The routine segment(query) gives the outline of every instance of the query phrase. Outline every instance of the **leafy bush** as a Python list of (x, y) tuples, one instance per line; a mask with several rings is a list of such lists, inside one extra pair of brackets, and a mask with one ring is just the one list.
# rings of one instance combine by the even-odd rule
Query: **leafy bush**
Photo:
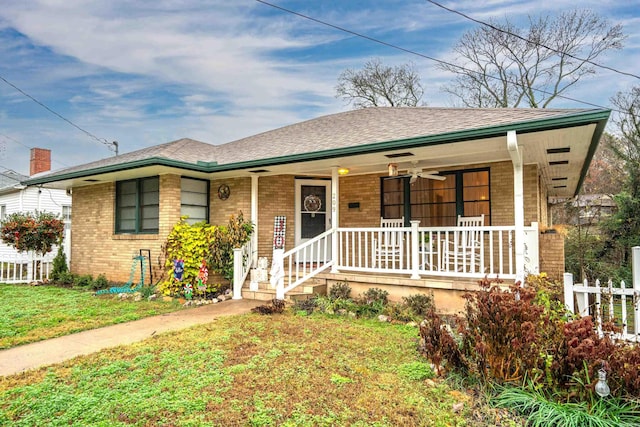
[(386, 305), (388, 301), (387, 299), (389, 295), (387, 291), (377, 288), (370, 288), (363, 293), (361, 299), (364, 304), (371, 305)]
[(76, 278), (75, 275), (68, 271), (66, 271), (58, 274), (55, 280), (52, 280), (52, 283), (56, 285), (66, 287), (73, 286)]
[(85, 288), (92, 287), (94, 281), (92, 276), (90, 275), (79, 275), (74, 277), (74, 286), (76, 287), (80, 287)]
[(210, 245), (207, 258), (208, 264), (216, 271), (223, 275), (224, 278), (231, 282), (233, 275), (233, 250), (241, 247), (248, 242), (254, 229), (253, 224), (249, 221), (245, 221), (241, 211), (237, 216), (231, 215), (227, 226), (221, 226), (213, 228), (213, 239), (210, 240)]
[(402, 298), (403, 303), (417, 316), (421, 318), (425, 316), (434, 306), (433, 295), (421, 294), (414, 294)]
[(351, 288), (346, 280), (342, 282), (338, 282), (331, 287), (329, 291), (329, 297), (333, 299), (349, 299), (351, 294)]
[(42, 254), (49, 253), (52, 249), (53, 245), (61, 241), (63, 236), (64, 224), (55, 214), (45, 212), (27, 213), (18, 213), (9, 214), (5, 219), (0, 222), (0, 237), (4, 243), (13, 247), (19, 251), (32, 251)]
[(293, 307), (296, 312), (304, 312), (307, 314), (312, 314), (314, 310), (318, 308), (317, 297), (306, 299), (298, 299), (294, 301), (294, 305)]
[(92, 286), (93, 290), (98, 290), (103, 289), (109, 287), (110, 283), (104, 274), (101, 274), (93, 281)]
[[(183, 218), (172, 229), (163, 248), (165, 260), (165, 279), (158, 284), (158, 290), (166, 295), (178, 295), (183, 293), (184, 286), (189, 284), (196, 290), (198, 275), (202, 261), (208, 258), (213, 244), (216, 227), (202, 222), (190, 225)], [(184, 260), (184, 269), (181, 282), (174, 279), (174, 260)]]
[[(457, 320), (457, 334), (434, 312), (429, 312), (420, 327), (421, 345), (425, 354), (435, 365), (470, 374), (489, 382), (526, 385), (532, 388), (553, 390), (557, 399), (568, 401), (584, 401), (592, 398), (598, 370), (604, 364), (613, 396), (638, 398), (640, 394), (640, 348), (624, 343), (614, 343), (606, 333), (602, 338), (596, 333), (592, 319), (588, 317), (572, 320), (565, 311), (563, 304), (553, 297), (554, 284), (542, 276), (533, 281), (534, 287), (511, 286), (509, 290), (504, 290), (484, 279), (481, 290), (467, 295), (465, 317)], [(603, 325), (605, 331), (613, 330), (611, 325)]]
[(383, 309), (383, 314), (387, 315), (392, 321), (407, 322), (419, 320), (418, 316), (416, 316), (412, 309), (404, 303), (388, 303)]

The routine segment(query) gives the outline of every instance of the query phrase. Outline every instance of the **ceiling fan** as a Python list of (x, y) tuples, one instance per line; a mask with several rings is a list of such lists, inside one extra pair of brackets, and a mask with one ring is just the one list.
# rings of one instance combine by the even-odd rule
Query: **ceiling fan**
[(421, 168), (417, 167), (417, 162), (412, 162), (413, 168), (407, 170), (406, 174), (399, 175), (394, 178), (410, 177), (409, 183), (412, 184), (417, 181), (418, 178), (434, 179), (435, 180), (442, 181), (446, 179), (446, 177), (437, 174), (440, 172), (433, 170), (425, 171)]

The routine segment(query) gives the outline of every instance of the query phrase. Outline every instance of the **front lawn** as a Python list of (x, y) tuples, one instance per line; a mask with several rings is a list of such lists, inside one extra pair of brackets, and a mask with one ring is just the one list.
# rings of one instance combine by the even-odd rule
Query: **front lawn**
[(0, 423), (21, 426), (47, 425), (230, 426), (453, 426), (473, 425), (470, 397), (439, 382), (429, 381), (430, 370), (426, 360), (417, 351), (417, 328), (374, 321), (315, 315), (307, 317), (285, 314), (265, 316), (253, 314), (220, 318), (210, 324), (161, 335), (136, 344), (107, 350), (51, 367), (0, 379)]
[(37, 286), (0, 284), (0, 349), (7, 348), (64, 335), (84, 330), (125, 322), (178, 310), (182, 308), (176, 301), (147, 301), (119, 300), (116, 295), (94, 296), (92, 291), (48, 286)]

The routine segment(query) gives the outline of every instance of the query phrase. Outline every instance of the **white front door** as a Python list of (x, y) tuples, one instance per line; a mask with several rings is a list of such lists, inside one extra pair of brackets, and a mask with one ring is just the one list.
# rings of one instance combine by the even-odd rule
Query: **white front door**
[[(295, 210), (296, 214), (295, 229), (295, 242), (296, 246), (301, 244), (307, 241), (331, 228), (331, 180), (296, 179), (295, 196)], [(330, 251), (330, 246), (326, 249)]]

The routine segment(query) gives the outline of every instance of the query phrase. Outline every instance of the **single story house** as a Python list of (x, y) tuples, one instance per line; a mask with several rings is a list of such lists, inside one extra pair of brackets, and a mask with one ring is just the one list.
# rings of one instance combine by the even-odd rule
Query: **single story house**
[[(549, 225), (549, 197), (571, 197), (578, 193), (611, 111), (599, 109), (478, 109), (417, 107), (413, 108), (368, 108), (324, 116), (220, 145), (182, 139), (28, 179), (25, 184), (51, 186), (72, 192), (74, 216), (71, 270), (76, 273), (105, 273), (110, 280), (127, 280), (133, 252), (150, 248), (153, 268), (160, 269), (157, 259), (168, 233), (182, 215), (223, 225), (240, 210), (254, 222), (257, 231), (247, 253), (250, 265), (259, 257), (273, 258), (275, 246), (285, 245), (278, 258), (283, 278), (277, 284), (280, 296), (311, 280), (348, 281), (356, 293), (372, 285), (388, 290), (395, 297), (423, 291), (433, 292), (437, 303), (455, 309), (462, 307), (458, 296), (467, 289), (473, 289), (484, 275), (509, 281), (522, 280), (527, 273), (545, 271), (559, 277), (564, 270), (562, 237), (540, 234), (539, 225)], [(252, 293), (236, 288), (235, 297)], [(464, 217), (473, 217), (478, 222), (466, 223)], [(397, 219), (395, 224), (384, 223), (382, 219)]]

